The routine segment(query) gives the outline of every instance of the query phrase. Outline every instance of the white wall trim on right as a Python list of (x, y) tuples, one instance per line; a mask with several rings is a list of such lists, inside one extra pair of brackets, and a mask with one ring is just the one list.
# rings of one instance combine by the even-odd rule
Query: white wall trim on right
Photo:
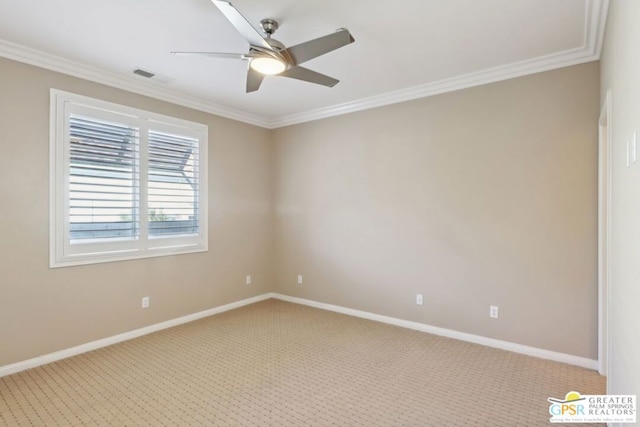
[(538, 348), (481, 336), (420, 323), (353, 309), (285, 295), (277, 293), (271, 293), (272, 297), (280, 300), (308, 306), (366, 319), (424, 332), (504, 350), (581, 367), (597, 371), (599, 361), (578, 356)]
[(609, 377), (610, 335), (609, 331), (611, 283), (611, 217), (612, 173), (612, 132), (611, 123), (612, 119), (611, 90), (607, 90), (600, 114), (598, 125), (599, 148), (598, 185), (598, 363), (598, 370), (600, 374)]

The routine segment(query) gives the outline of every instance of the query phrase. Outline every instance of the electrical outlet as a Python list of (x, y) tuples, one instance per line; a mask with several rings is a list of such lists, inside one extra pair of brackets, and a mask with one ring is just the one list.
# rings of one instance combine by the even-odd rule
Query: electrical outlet
[(499, 307), (497, 306), (490, 306), (490, 309), (489, 314), (491, 318), (496, 318), (496, 320), (499, 316)]
[(247, 275), (245, 278), (245, 281), (246, 285), (250, 285), (251, 283), (251, 275)]
[(423, 304), (423, 295), (421, 294), (416, 294), (416, 304), (422, 306)]
[(142, 308), (149, 308), (150, 302), (150, 300), (148, 296), (144, 297), (142, 299), (141, 305), (142, 303)]
[(297, 278), (297, 283), (298, 285), (302, 285), (303, 284), (303, 280), (302, 275), (298, 275)]

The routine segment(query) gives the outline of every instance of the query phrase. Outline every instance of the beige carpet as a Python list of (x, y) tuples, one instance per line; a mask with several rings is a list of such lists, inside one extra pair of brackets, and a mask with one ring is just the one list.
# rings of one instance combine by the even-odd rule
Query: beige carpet
[(549, 426), (547, 397), (563, 397), (570, 389), (586, 394), (604, 394), (604, 378), (593, 371), (449, 339), (276, 300), (263, 302), (64, 360), (0, 379), (0, 425), (18, 426), (93, 425), (314, 426)]

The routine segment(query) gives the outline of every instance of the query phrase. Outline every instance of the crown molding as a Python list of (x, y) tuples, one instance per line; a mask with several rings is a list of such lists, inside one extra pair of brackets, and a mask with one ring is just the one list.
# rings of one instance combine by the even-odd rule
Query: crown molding
[(270, 128), (278, 128), (364, 110), (422, 98), (482, 85), (566, 67), (599, 60), (603, 43), (609, 0), (585, 0), (585, 15), (583, 39), (583, 43), (581, 47), (506, 65), (492, 68), (472, 73), (386, 93), (358, 100), (287, 116), (270, 121)]
[(186, 95), (123, 75), (95, 68), (47, 53), (5, 41), (0, 40), (0, 56), (21, 62), (146, 96), (231, 119), (269, 129), (273, 129), (408, 101), (542, 72), (599, 60), (602, 48), (609, 4), (609, 0), (584, 0), (586, 13), (584, 22), (583, 43), (581, 47), (485, 70), (386, 93), (348, 102), (272, 119), (234, 109), (203, 99)]
[(413, 100), (487, 84), (579, 64), (599, 60), (594, 54), (585, 55), (582, 49), (577, 49), (543, 57), (489, 69), (478, 72), (455, 77), (382, 94), (358, 100), (280, 118), (270, 122), (270, 128), (278, 128), (369, 109)]
[(592, 37), (596, 37), (592, 44), (595, 46), (595, 54), (599, 60), (601, 56), (608, 14), (610, 0), (596, 0), (596, 4), (592, 5), (591, 9), (592, 13), (590, 28), (593, 29), (593, 33)]
[(161, 100), (200, 111), (266, 128), (270, 127), (269, 121), (262, 117), (213, 103), (207, 100), (182, 94), (135, 78), (93, 67), (57, 56), (0, 39), (0, 56), (13, 60), (79, 78)]

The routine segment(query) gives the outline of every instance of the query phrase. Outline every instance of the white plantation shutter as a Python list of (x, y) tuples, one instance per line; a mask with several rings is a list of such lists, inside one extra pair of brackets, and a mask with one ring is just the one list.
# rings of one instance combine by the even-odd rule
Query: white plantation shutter
[(52, 118), (51, 165), (52, 190), (51, 207), (51, 267), (202, 251), (207, 249), (206, 156), (207, 128), (203, 125), (141, 111), (63, 92), (52, 90)]
[(138, 186), (137, 171), (139, 138), (137, 128), (125, 125), (72, 114), (69, 120), (69, 202), (70, 243), (110, 239), (137, 238), (139, 230), (137, 210), (138, 202)]
[(149, 132), (148, 209), (149, 233), (151, 237), (158, 237), (197, 233), (199, 228), (198, 222), (199, 203), (198, 199), (199, 177), (199, 159), (198, 140), (190, 137), (169, 134), (151, 130)]

